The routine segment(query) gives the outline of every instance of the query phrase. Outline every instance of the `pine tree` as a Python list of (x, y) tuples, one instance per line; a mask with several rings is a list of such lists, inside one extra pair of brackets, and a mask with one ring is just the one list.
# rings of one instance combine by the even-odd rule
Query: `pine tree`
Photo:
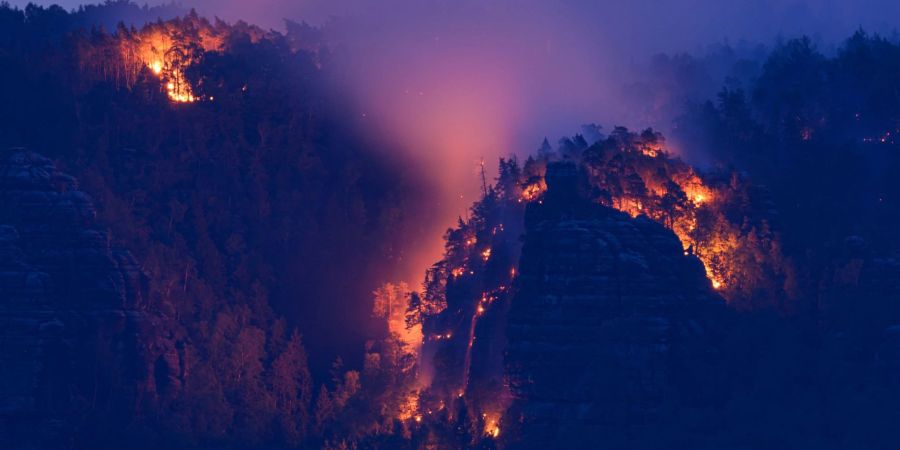
[(312, 380), (307, 364), (307, 357), (299, 333), (295, 331), (288, 342), (285, 349), (275, 360), (272, 365), (272, 389), (276, 404), (278, 424), (285, 442), (292, 446), (298, 446), (307, 435), (309, 428), (309, 409), (311, 405)]

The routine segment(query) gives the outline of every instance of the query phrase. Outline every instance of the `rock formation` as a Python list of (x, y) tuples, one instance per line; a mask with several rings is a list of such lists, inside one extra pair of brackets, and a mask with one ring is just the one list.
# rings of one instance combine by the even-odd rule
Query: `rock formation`
[[(171, 342), (158, 336), (160, 318), (146, 312), (145, 278), (129, 252), (111, 246), (109, 237), (95, 220), (95, 207), (73, 178), (59, 172), (50, 160), (27, 151), (9, 150), (0, 154), (0, 373), (0, 448), (3, 442), (55, 448), (78, 445), (76, 430), (84, 424), (99, 423), (126, 425), (129, 417), (155, 398), (157, 382), (178, 371)], [(91, 420), (100, 417), (108, 418), (109, 422)]]
[(644, 435), (664, 409), (679, 397), (702, 401), (710, 385), (703, 372), (715, 359), (715, 336), (725, 309), (721, 299), (714, 293), (698, 259), (683, 250), (675, 234), (643, 216), (635, 218), (588, 201), (575, 164), (555, 163), (547, 168), (548, 190), (542, 202), (529, 205), (518, 282), (508, 318), (506, 367), (514, 400), (502, 421), (512, 448), (620, 448), (647, 441)]

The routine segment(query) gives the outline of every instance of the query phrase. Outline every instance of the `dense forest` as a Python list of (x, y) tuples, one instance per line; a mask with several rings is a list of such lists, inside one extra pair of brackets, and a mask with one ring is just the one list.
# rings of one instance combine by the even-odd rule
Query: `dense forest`
[[(704, 274), (702, 289), (723, 305), (703, 389), (690, 400), (670, 394), (630, 448), (896, 448), (891, 412), (900, 398), (900, 266), (894, 225), (900, 218), (900, 188), (892, 176), (900, 167), (900, 42), (858, 31), (831, 54), (820, 52), (807, 37), (777, 42), (771, 49), (721, 53), (705, 58), (659, 56), (651, 63), (655, 75), (630, 87), (636, 99), (668, 98), (659, 114), (678, 116), (669, 139), (656, 131), (585, 125), (582, 133), (501, 159), (497, 176), (482, 173), (482, 197), (444, 234), (445, 254), (424, 272), (424, 286), (399, 283), (412, 254), (429, 239), (432, 184), (356, 123), (345, 100), (329, 86), (331, 50), (320, 29), (288, 21), (285, 33), (207, 19), (173, 5), (151, 8), (116, 1), (71, 12), (55, 7), (0, 8), (0, 150), (40, 152), (74, 177), (91, 197), (110, 241), (134, 255), (147, 287), (139, 305), (155, 326), (141, 338), (165, 348), (153, 363), (153, 392), (140, 393), (140, 405), (125, 405), (96, 393), (103, 383), (126, 386), (135, 381), (125, 372), (81, 383), (50, 419), (78, 424), (29, 439), (30, 448), (492, 448), (514, 446), (523, 421), (508, 411), (522, 397), (506, 355), (508, 312), (519, 294), (523, 239), (549, 202), (547, 172), (552, 164), (577, 173), (579, 198), (622, 221), (647, 221), (678, 241), (687, 263)], [(709, 79), (728, 78), (714, 98), (705, 98)], [(15, 435), (11, 419), (0, 432)]]
[[(94, 10), (69, 13), (57, 7), (0, 8), (1, 104), (0, 147), (37, 150), (76, 176), (98, 205), (98, 215), (114, 240), (136, 255), (150, 284), (144, 307), (163, 316), (158, 333), (176, 341), (191, 361), (191, 375), (144, 418), (172, 442), (214, 443), (226, 438), (244, 442), (301, 442), (312, 430), (312, 389), (326, 382), (333, 359), (343, 354), (354, 367), (361, 367), (364, 342), (380, 332), (370, 319), (371, 293), (382, 281), (396, 276), (421, 231), (415, 219), (429, 187), (357, 131), (341, 117), (340, 99), (330, 97), (321, 77), (327, 55), (316, 53), (307, 28), (295, 24), (287, 34), (270, 33), (246, 24), (211, 23), (192, 13), (168, 22), (151, 21), (137, 28), (121, 26), (110, 31), (83, 25), (85, 14), (112, 15), (126, 3), (116, 1)], [(124, 43), (139, 43), (162, 36), (185, 46), (159, 49), (168, 75), (178, 71), (205, 100), (182, 105), (171, 101), (166, 83), (150, 66), (135, 65), (122, 50)], [(117, 422), (109, 416), (95, 421), (79, 439), (109, 439), (104, 421)], [(217, 39), (216, 51), (199, 48), (200, 35)], [(156, 17), (164, 11), (134, 9), (145, 18)], [(321, 377), (313, 384), (306, 363)], [(122, 429), (133, 446), (133, 429)], [(312, 349), (314, 357), (308, 361), (305, 346)], [(113, 417), (122, 411), (103, 411)]]

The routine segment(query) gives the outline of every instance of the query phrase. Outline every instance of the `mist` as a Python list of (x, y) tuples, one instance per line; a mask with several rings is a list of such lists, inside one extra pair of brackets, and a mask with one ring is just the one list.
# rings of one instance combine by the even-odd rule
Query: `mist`
[[(686, 52), (701, 55), (713, 44), (749, 47), (753, 43), (769, 44), (780, 37), (811, 36), (825, 51), (859, 28), (890, 35), (894, 30), (885, 19), (900, 14), (900, 4), (883, 0), (866, 0), (850, 4), (833, 0), (757, 1), (723, 2), (709, 0), (620, 2), (576, 0), (550, 1), (524, 0), (474, 1), (262, 0), (250, 3), (237, 0), (198, 0), (183, 2), (203, 14), (231, 21), (241, 20), (279, 30), (287, 19), (322, 27), (331, 51), (330, 77), (338, 94), (350, 104), (362, 129), (404, 155), (413, 167), (424, 172), (441, 196), (434, 200), (434, 248), (420, 251), (413, 266), (426, 267), (441, 253), (440, 235), (481, 193), (480, 161), (485, 160), (489, 183), (499, 157), (517, 155), (524, 157), (538, 147), (546, 136), (550, 141), (579, 132), (582, 124), (598, 123), (608, 130), (617, 125), (638, 128), (652, 127), (669, 134), (674, 114), (672, 104), (662, 107), (657, 103), (679, 103), (680, 98), (659, 99), (666, 93), (643, 90), (642, 79), (656, 75), (648, 62), (653, 54)], [(716, 92), (727, 73), (709, 73), (691, 95), (706, 96)], [(65, 8), (75, 8), (78, 1), (60, 1)]]
[[(599, 123), (608, 131), (615, 125), (669, 131), (673, 117), (669, 112), (653, 113), (652, 100), (623, 88), (639, 83), (651, 66), (646, 63), (654, 53), (704, 53), (712, 43), (746, 47), (751, 43), (769, 44), (779, 37), (811, 36), (823, 49), (831, 48), (859, 28), (888, 35), (894, 31), (886, 19), (900, 13), (900, 3), (870, 0), (850, 4), (834, 1), (756, 1), (722, 2), (708, 0), (627, 2), (568, 0), (554, 2), (530, 0), (464, 1), (363, 0), (309, 1), (264, 0), (259, 2), (197, 0), (196, 7), (202, 12), (233, 20), (241, 19), (277, 29), (283, 26), (283, 18), (324, 26), (327, 41), (335, 46), (336, 88), (357, 106), (359, 121), (370, 131), (394, 144), (428, 172), (442, 193), (439, 222), (450, 224), (480, 193), (479, 161), (484, 157), (490, 177), (498, 157), (514, 154), (524, 156), (536, 149), (545, 136), (551, 140), (578, 132), (582, 124)], [(713, 73), (699, 94), (713, 94), (723, 82)]]

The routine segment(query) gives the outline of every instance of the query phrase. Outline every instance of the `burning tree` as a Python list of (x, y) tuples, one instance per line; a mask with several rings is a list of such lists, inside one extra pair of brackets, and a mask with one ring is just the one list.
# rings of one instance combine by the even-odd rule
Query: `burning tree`
[[(669, 155), (665, 148), (665, 138), (649, 129), (637, 135), (623, 128), (616, 128), (610, 135), (583, 150), (581, 162), (588, 172), (590, 184), (598, 202), (634, 216), (645, 215), (672, 230), (681, 241), (685, 252), (696, 255), (703, 263), (711, 285), (729, 301), (740, 307), (759, 307), (753, 300), (762, 297), (755, 291), (768, 290), (768, 294), (781, 293), (789, 268), (782, 257), (776, 236), (771, 230), (767, 217), (761, 216), (755, 206), (766, 199), (758, 192), (751, 192), (754, 188), (735, 174), (716, 174), (705, 178), (689, 165)], [(775, 295), (766, 295), (767, 299), (780, 297)]]
[(133, 88), (144, 79), (156, 79), (170, 101), (177, 103), (192, 103), (203, 99), (214, 100), (199, 94), (189, 78), (189, 68), (201, 62), (207, 53), (220, 53), (226, 50), (229, 42), (239, 35), (248, 37), (251, 42), (257, 42), (266, 37), (272, 37), (258, 28), (240, 24), (231, 26), (217, 19), (213, 24), (193, 11), (184, 17), (147, 24), (139, 30), (120, 26), (114, 34), (95, 32), (89, 40), (81, 42), (77, 49), (79, 64), (82, 69), (106, 80), (113, 81), (117, 87)]

